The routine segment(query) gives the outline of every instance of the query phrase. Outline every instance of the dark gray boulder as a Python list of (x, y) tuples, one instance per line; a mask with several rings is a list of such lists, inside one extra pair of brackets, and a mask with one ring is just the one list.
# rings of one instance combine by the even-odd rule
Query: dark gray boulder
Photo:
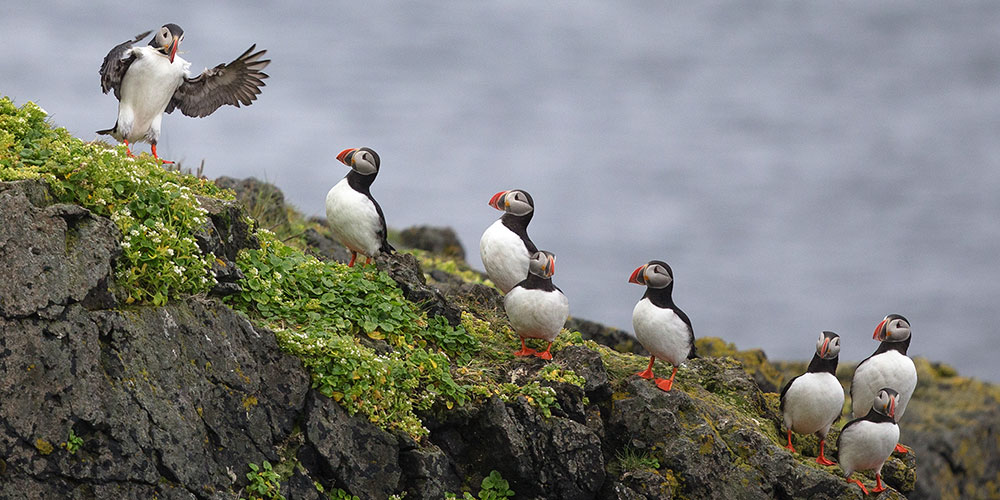
[(62, 308), (73, 303), (85, 303), (92, 308), (114, 307), (116, 301), (107, 288), (111, 280), (113, 263), (121, 251), (117, 240), (118, 230), (109, 219), (98, 217), (82, 207), (64, 204), (44, 205), (48, 201), (42, 184), (37, 181), (21, 181), (10, 183), (0, 183), (0, 288), (0, 317), (25, 317), (35, 315), (58, 315)]
[(399, 242), (402, 247), (423, 250), (450, 258), (465, 259), (465, 251), (454, 230), (449, 227), (415, 226), (402, 230), (399, 234)]

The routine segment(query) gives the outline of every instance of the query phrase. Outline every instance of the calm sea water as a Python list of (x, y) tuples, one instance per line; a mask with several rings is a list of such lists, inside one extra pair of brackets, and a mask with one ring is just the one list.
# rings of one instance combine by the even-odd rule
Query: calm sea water
[(232, 59), (254, 42), (269, 51), (271, 77), (259, 101), (248, 109), (226, 108), (205, 119), (166, 116), (159, 150), (162, 156), (196, 167), (203, 160), (207, 176), (256, 176), (276, 183), (302, 212), (322, 215), (325, 193), (347, 170), (333, 158), (344, 147), (371, 146), (382, 155), (383, 169), (373, 189), (391, 226), (444, 225), (455, 227), (477, 267), (479, 234), (499, 215), (486, 202), (498, 190), (520, 187), (534, 195), (538, 209), (529, 231), (536, 244), (559, 255), (556, 282), (569, 295), (573, 314), (629, 330), (632, 308), (643, 290), (626, 282), (631, 270), (652, 258), (667, 260), (676, 272), (675, 300), (690, 315), (698, 336), (720, 336), (742, 348), (761, 347), (774, 359), (806, 359), (820, 330), (835, 330), (843, 337), (842, 361), (858, 361), (876, 348), (870, 333), (886, 313), (903, 313), (913, 324), (912, 354), (948, 362), (965, 374), (1000, 381), (996, 367), (997, 308), (1000, 291), (1000, 3), (985, 1), (905, 4), (864, 2), (747, 4), (742, 2), (471, 2), (460, 0), (425, 2), (200, 2), (177, 0), (125, 11), (118, 2), (23, 2), (0, 16), (0, 93), (43, 106), (55, 122), (86, 140), (115, 122), (117, 102), (99, 91), (98, 66), (109, 48), (139, 32), (173, 21), (187, 30), (183, 49), (195, 72)]

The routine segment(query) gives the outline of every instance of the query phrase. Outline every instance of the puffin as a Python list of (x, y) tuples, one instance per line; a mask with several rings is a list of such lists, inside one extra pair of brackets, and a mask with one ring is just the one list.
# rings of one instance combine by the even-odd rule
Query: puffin
[(179, 46), (184, 37), (184, 31), (177, 24), (169, 23), (160, 27), (147, 46), (132, 46), (147, 37), (153, 31), (146, 31), (116, 46), (107, 54), (99, 70), (102, 91), (106, 94), (111, 90), (119, 101), (118, 117), (114, 126), (95, 133), (110, 136), (126, 144), (129, 156), (133, 156), (130, 143), (145, 141), (151, 144), (152, 156), (164, 163), (173, 163), (158, 158), (156, 145), (160, 134), (162, 115), (178, 109), (185, 115), (192, 117), (206, 117), (223, 105), (250, 105), (259, 95), (268, 75), (262, 72), (271, 60), (261, 58), (267, 50), (256, 51), (256, 43), (229, 64), (221, 64), (194, 77), (188, 71), (190, 63), (177, 55)]
[[(546, 251), (536, 251), (530, 256), (527, 277), (513, 287), (504, 297), (504, 307), (512, 327), (521, 339), (521, 349), (512, 353), (516, 356), (528, 356), (533, 355), (546, 360), (553, 359), (550, 350), (553, 342), (562, 329), (569, 314), (569, 305), (567, 297), (552, 282), (556, 257), (553, 253)], [(525, 338), (538, 338), (548, 342), (546, 349), (539, 353), (525, 345)]]
[(336, 239), (351, 251), (351, 257), (348, 266), (353, 267), (359, 253), (366, 257), (365, 265), (370, 264), (372, 257), (395, 250), (387, 240), (387, 227), (382, 209), (370, 192), (370, 188), (378, 173), (380, 165), (380, 156), (369, 147), (345, 149), (338, 154), (337, 160), (352, 168), (350, 172), (329, 191), (326, 197), (326, 208), (327, 222)]
[(480, 252), (482, 261), (489, 277), (502, 293), (506, 294), (528, 274), (530, 257), (539, 250), (527, 235), (527, 227), (533, 217), (534, 205), (532, 197), (524, 190), (515, 189), (499, 192), (493, 195), (489, 202), (490, 206), (505, 213), (484, 231), (480, 241)]
[(815, 433), (820, 439), (819, 455), (815, 461), (823, 466), (835, 464), (824, 456), (825, 439), (832, 424), (840, 418), (845, 398), (844, 390), (836, 376), (840, 347), (839, 335), (830, 331), (824, 331), (819, 336), (816, 346), (816, 351), (805, 373), (791, 379), (782, 389), (780, 395), (780, 407), (787, 432), (788, 443), (786, 448), (795, 453), (791, 438), (793, 431), (803, 434)]
[[(651, 355), (648, 367), (643, 371), (635, 374), (642, 378), (653, 379), (656, 386), (663, 391), (670, 391), (679, 366), (685, 360), (697, 357), (695, 350), (693, 328), (689, 317), (673, 302), (672, 295), (674, 279), (672, 270), (666, 262), (653, 260), (633, 270), (628, 282), (647, 286), (646, 292), (634, 308), (632, 317), (634, 331), (638, 340)], [(674, 367), (670, 379), (655, 378), (653, 371), (653, 365), (656, 358), (669, 362)]]
[[(917, 374), (914, 364), (907, 354), (911, 338), (911, 326), (906, 318), (897, 314), (889, 314), (879, 323), (874, 332), (873, 338), (881, 342), (873, 354), (858, 364), (853, 376), (850, 390), (852, 401), (852, 413), (855, 418), (859, 418), (867, 414), (871, 406), (871, 402), (880, 388), (888, 387), (898, 392), (898, 400), (894, 415), (897, 421), (902, 417), (917, 383)], [(906, 454), (907, 448), (897, 444), (896, 451)]]
[(891, 388), (880, 388), (873, 398), (873, 403), (865, 416), (850, 421), (842, 429), (837, 441), (838, 461), (847, 481), (858, 484), (866, 495), (870, 494), (860, 480), (850, 478), (853, 472), (859, 470), (874, 470), (876, 474), (876, 488), (871, 491), (877, 493), (885, 490), (880, 472), (885, 460), (891, 455), (899, 437), (899, 429), (896, 421), (899, 393)]

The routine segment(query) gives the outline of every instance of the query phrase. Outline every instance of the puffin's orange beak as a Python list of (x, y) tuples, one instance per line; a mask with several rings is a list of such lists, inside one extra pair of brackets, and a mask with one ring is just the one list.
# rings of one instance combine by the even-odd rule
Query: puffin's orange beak
[(888, 416), (894, 418), (895, 411), (896, 407), (896, 398), (895, 397), (891, 398), (890, 399), (890, 400), (888, 412)]
[(884, 333), (884, 328), (885, 324), (887, 321), (885, 318), (876, 328), (873, 335), (873, 339), (882, 340), (884, 339), (880, 338), (880, 334)]
[(549, 257), (549, 263), (547, 273), (550, 276), (554, 275), (555, 258), (556, 257), (553, 256)]
[(632, 272), (629, 279), (629, 283), (644, 285), (644, 277), (643, 272), (647, 265), (642, 265), (636, 269)]
[(829, 343), (831, 339), (830, 338), (826, 338), (820, 350), (820, 356), (821, 358), (825, 358), (825, 356), (828, 350)]
[(351, 166), (347, 163), (346, 159), (347, 155), (355, 151), (357, 149), (353, 148), (349, 148), (340, 152), (337, 156), (337, 160), (345, 164), (346, 165)]
[(170, 63), (174, 63), (175, 56), (179, 45), (179, 41), (178, 37), (173, 37), (172, 41), (169, 47), (170, 49), (170, 53), (169, 57)]
[(500, 206), (500, 202), (503, 198), (509, 191), (501, 191), (492, 196), (488, 204), (492, 207), (498, 210), (504, 210), (504, 208)]

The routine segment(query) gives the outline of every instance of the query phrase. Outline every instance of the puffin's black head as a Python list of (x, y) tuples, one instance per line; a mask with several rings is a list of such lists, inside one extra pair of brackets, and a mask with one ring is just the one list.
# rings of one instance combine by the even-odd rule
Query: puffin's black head
[(872, 407), (876, 412), (887, 416), (894, 419), (895, 411), (899, 395), (898, 392), (890, 388), (882, 388), (876, 395)]
[(543, 278), (551, 278), (554, 274), (554, 266), (556, 258), (555, 254), (544, 250), (535, 252), (530, 258), (529, 263), (529, 272)]
[(518, 189), (502, 191), (492, 196), (489, 202), (490, 207), (518, 216), (526, 215), (532, 212), (534, 208), (533, 200), (529, 193), (523, 190)]
[(903, 316), (896, 314), (890, 314), (883, 319), (876, 328), (872, 338), (880, 341), (897, 342), (901, 342), (906, 340), (911, 336), (910, 324)]
[(668, 264), (659, 260), (652, 260), (646, 264), (635, 269), (630, 276), (628, 282), (647, 286), (651, 288), (664, 288), (670, 286), (673, 281), (673, 275), (672, 270)]
[(829, 331), (825, 331), (821, 333), (817, 342), (817, 346), (816, 351), (820, 358), (827, 359), (836, 359), (838, 356), (841, 348), (839, 335), (834, 332)]
[(349, 148), (344, 150), (338, 154), (337, 159), (346, 165), (350, 167), (356, 172), (363, 175), (372, 175), (378, 173), (380, 165), (380, 156), (373, 150), (366, 147), (360, 148)]
[(179, 45), (183, 38), (184, 32), (177, 24), (169, 23), (162, 26), (157, 32), (149, 44), (165, 55), (169, 57), (171, 63), (173, 62)]

